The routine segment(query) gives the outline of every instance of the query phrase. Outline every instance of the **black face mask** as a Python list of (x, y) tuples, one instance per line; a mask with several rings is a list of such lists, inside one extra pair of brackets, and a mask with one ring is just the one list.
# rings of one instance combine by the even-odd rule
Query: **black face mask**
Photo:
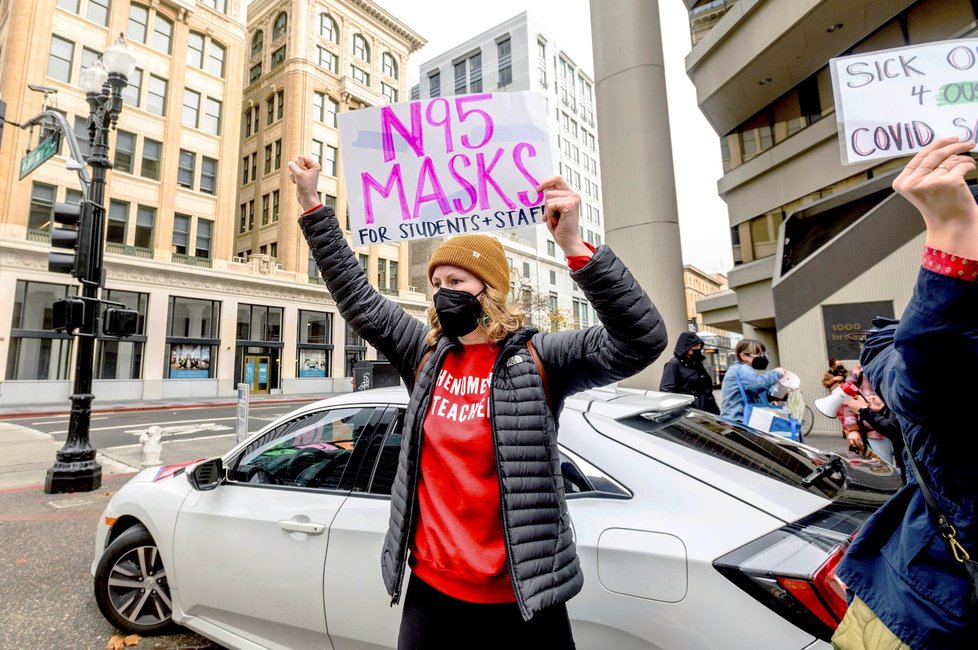
[(689, 357), (691, 361), (696, 362), (700, 362), (705, 360), (706, 356), (702, 352), (698, 350), (694, 350)]
[(434, 304), (439, 322), (445, 335), (456, 340), (476, 329), (483, 312), (482, 306), (478, 299), (478, 294), (474, 295), (466, 291), (455, 290), (442, 287), (434, 295)]
[(752, 368), (759, 370), (763, 370), (767, 368), (769, 364), (769, 359), (765, 356), (757, 356), (752, 359), (751, 364)]

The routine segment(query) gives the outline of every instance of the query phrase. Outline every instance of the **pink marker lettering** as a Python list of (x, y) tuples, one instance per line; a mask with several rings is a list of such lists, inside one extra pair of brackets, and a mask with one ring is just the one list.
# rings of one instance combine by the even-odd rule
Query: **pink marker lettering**
[[(521, 142), (516, 145), (513, 150), (513, 160), (516, 167), (535, 191), (541, 183), (531, 175), (521, 157), (522, 152), (527, 151), (530, 158), (535, 157), (536, 153), (535, 148), (529, 143)], [(535, 193), (535, 198), (530, 199), (528, 191), (522, 191), (518, 193), (518, 198), (524, 206), (529, 207), (538, 205), (544, 199), (544, 192)]]
[(390, 106), (384, 106), (381, 110), (381, 125), (382, 143), (385, 162), (389, 162), (395, 158), (396, 154), (393, 142), (393, 130), (397, 131), (418, 157), (424, 156), (423, 131), (420, 102), (410, 102), (411, 127), (409, 131), (399, 119)]
[[(451, 212), (450, 206), (443, 189), (437, 177), (431, 158), (426, 157), (423, 161), (419, 175), (415, 202), (413, 212), (413, 218), (420, 218), (420, 209), (422, 204), (431, 201), (436, 201), (438, 204), (443, 216)], [(425, 190), (426, 182), (430, 182), (433, 191), (425, 195), (421, 193)]]
[(396, 162), (392, 168), (387, 183), (382, 186), (367, 172), (361, 172), (362, 191), (364, 203), (366, 224), (373, 224), (375, 220), (371, 195), (371, 189), (375, 190), (382, 198), (388, 198), (396, 187), (402, 214), (402, 220), (409, 220), (411, 217), (408, 211), (400, 164)]

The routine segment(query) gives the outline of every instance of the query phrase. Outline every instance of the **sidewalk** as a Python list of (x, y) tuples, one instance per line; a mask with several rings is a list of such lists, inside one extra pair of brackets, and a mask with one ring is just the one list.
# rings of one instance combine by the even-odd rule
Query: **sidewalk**
[[(47, 434), (9, 421), (16, 418), (47, 417), (68, 417), (71, 405), (66, 403), (63, 408), (50, 405), (28, 405), (0, 409), (0, 494), (16, 489), (34, 486), (41, 491), (45, 482), (47, 471), (56, 460), (56, 452), (64, 445)], [(176, 463), (221, 455), (235, 444), (235, 438), (233, 434), (169, 441), (164, 438), (161, 459), (164, 464)], [(127, 412), (236, 406), (236, 400), (229, 398), (205, 398), (142, 402), (117, 402), (93, 403), (93, 415), (111, 413), (123, 414)], [(96, 458), (102, 468), (102, 476), (136, 473), (141, 467), (141, 449), (139, 443), (97, 450)], [(264, 395), (251, 397), (250, 406), (264, 404), (305, 404), (331, 395)]]

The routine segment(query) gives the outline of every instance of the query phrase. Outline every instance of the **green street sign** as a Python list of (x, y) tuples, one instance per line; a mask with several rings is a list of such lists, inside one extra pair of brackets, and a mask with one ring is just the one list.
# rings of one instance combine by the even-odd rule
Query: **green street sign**
[(61, 131), (55, 131), (39, 142), (36, 148), (30, 151), (21, 159), (19, 179), (22, 179), (56, 154), (60, 147)]

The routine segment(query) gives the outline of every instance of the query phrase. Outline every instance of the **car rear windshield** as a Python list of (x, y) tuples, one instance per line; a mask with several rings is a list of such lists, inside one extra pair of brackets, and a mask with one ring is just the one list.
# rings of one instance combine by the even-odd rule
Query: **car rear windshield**
[[(815, 480), (811, 481), (818, 467), (830, 462), (834, 456), (772, 436), (764, 435), (698, 411), (688, 410), (676, 413), (637, 415), (619, 421), (625, 425), (670, 441), (674, 443), (740, 466), (807, 491), (811, 491), (833, 500), (844, 487), (846, 467), (844, 462), (836, 464)], [(802, 484), (808, 478), (810, 485)]]

